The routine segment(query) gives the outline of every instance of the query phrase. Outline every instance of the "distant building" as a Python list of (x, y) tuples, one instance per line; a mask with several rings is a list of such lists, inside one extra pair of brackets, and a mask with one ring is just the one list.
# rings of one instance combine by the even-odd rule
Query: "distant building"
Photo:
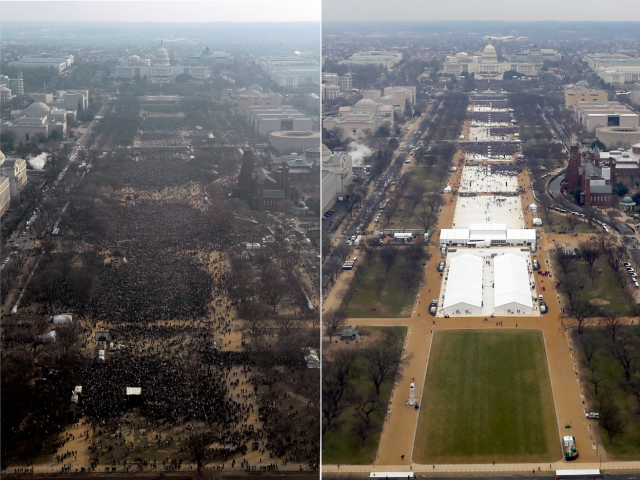
[(339, 86), (334, 84), (325, 84), (323, 83), (321, 87), (322, 93), (322, 101), (333, 100), (339, 98), (341, 94), (341, 90)]
[(595, 54), (587, 54), (582, 58), (588, 65), (590, 69), (594, 71), (598, 77), (606, 83), (613, 85), (632, 85), (640, 80), (640, 59), (617, 53), (611, 54), (601, 53)]
[(252, 152), (247, 149), (244, 153), (244, 158), (240, 173), (238, 177), (238, 182), (235, 192), (236, 196), (247, 200), (250, 207), (256, 210), (261, 210), (282, 211), (286, 206), (286, 202), (289, 198), (290, 194), (290, 183), (289, 168), (288, 164), (284, 162), (277, 166), (274, 172), (262, 167), (256, 166)]
[(623, 148), (627, 146), (637, 144), (640, 140), (640, 127), (598, 127), (595, 132), (597, 139), (605, 145), (608, 149)]
[(616, 161), (602, 161), (597, 151), (590, 154), (584, 158), (580, 152), (579, 146), (575, 145), (571, 147), (569, 162), (565, 179), (563, 186), (568, 192), (573, 192), (579, 189), (582, 191), (580, 198), (580, 203), (587, 206), (600, 207), (607, 207), (611, 206), (612, 186), (617, 183), (616, 172)]
[(178, 75), (187, 74), (198, 79), (203, 79), (209, 77), (209, 72), (207, 67), (202, 65), (191, 66), (175, 65), (171, 65), (169, 53), (163, 45), (163, 40), (161, 40), (160, 48), (155, 53), (153, 59), (141, 59), (138, 55), (133, 55), (121, 60), (116, 69), (116, 76), (120, 78), (132, 79), (137, 76), (142, 77), (146, 77), (149, 82), (154, 83), (168, 83), (175, 80)]
[(303, 180), (309, 180), (313, 178), (319, 179), (320, 165), (318, 152), (320, 147), (314, 147), (307, 150), (304, 155), (299, 155), (295, 153), (290, 154), (279, 157), (271, 157), (270, 170), (274, 170), (284, 163), (288, 164), (289, 170), (289, 174), (292, 182)]
[(258, 57), (255, 61), (256, 65), (269, 76), (272, 81), (279, 87), (294, 89), (305, 87), (311, 87), (315, 83), (320, 83), (320, 67), (318, 63), (300, 56), (292, 55), (267, 55)]
[(281, 98), (278, 94), (272, 93), (262, 93), (262, 89), (257, 85), (251, 85), (245, 93), (238, 94), (237, 98), (238, 102), (238, 112), (242, 115), (246, 115), (248, 111), (248, 106), (276, 107), (281, 105)]
[(311, 131), (313, 124), (312, 120), (299, 111), (295, 107), (281, 105), (273, 107), (267, 106), (248, 106), (246, 116), (247, 120), (254, 128), (259, 135), (266, 136), (271, 132), (276, 131)]
[(0, 151), (0, 211), (4, 212), (8, 207), (8, 200), (13, 203), (19, 203), (19, 194), (26, 185), (27, 181), (26, 162), (24, 159), (16, 158), (6, 158), (4, 154)]
[(520, 74), (528, 76), (535, 76), (538, 72), (538, 67), (532, 63), (521, 63), (499, 62), (495, 48), (490, 39), (480, 56), (469, 55), (467, 52), (461, 52), (453, 56), (447, 56), (443, 68), (445, 74), (461, 75), (464, 72), (473, 73), (477, 79), (489, 79), (502, 80), (505, 72), (513, 70)]
[(212, 52), (207, 46), (201, 54), (189, 56), (183, 59), (181, 63), (186, 66), (205, 66), (228, 65), (233, 64), (234, 60), (233, 56), (225, 52)]
[(403, 60), (403, 54), (399, 52), (389, 51), (360, 51), (353, 54), (352, 56), (345, 60), (341, 60), (339, 63), (351, 66), (351, 67), (363, 65), (377, 65), (382, 66), (388, 69), (393, 67)]
[(4, 75), (0, 75), (0, 85), (5, 87), (11, 90), (12, 94), (15, 96), (19, 96), (24, 95), (24, 86), (22, 73), (21, 72), (18, 74), (18, 78), (10, 78)]
[(402, 115), (404, 115), (407, 103), (411, 109), (416, 103), (416, 86), (398, 86), (396, 87), (385, 87), (383, 91), (377, 90), (368, 90), (363, 92), (363, 98), (372, 100), (378, 104), (390, 106), (397, 112)]
[(596, 90), (578, 86), (573, 86), (564, 87), (565, 103), (565, 107), (569, 109), (574, 109), (576, 102), (583, 102), (606, 103), (608, 99), (608, 95), (606, 91), (602, 90)]
[(558, 62), (562, 59), (562, 55), (555, 50), (551, 49), (541, 49), (535, 46), (534, 47), (519, 53), (512, 54), (510, 57), (510, 61), (514, 63), (529, 63), (537, 65), (542, 65), (545, 61)]
[(31, 54), (25, 55), (18, 60), (10, 63), (9, 65), (17, 67), (22, 69), (27, 68), (54, 68), (58, 74), (71, 66), (74, 62), (74, 57), (70, 55), (44, 54)]
[(335, 85), (339, 87), (340, 91), (348, 91), (353, 89), (352, 77), (350, 73), (343, 76), (341, 76), (335, 73), (322, 73), (322, 80), (323, 84), (330, 85)]
[(282, 155), (283, 155), (295, 152), (301, 152), (313, 147), (319, 147), (321, 140), (321, 136), (320, 132), (306, 131), (272, 131), (268, 136), (270, 144)]
[(67, 91), (58, 91), (54, 94), (33, 94), (34, 101), (45, 103), (48, 107), (53, 108), (68, 110), (80, 111), (88, 109), (89, 99), (89, 90), (69, 90)]
[(12, 90), (4, 86), (0, 86), (0, 104), (3, 104), (10, 103), (12, 98)]
[(18, 142), (28, 142), (36, 140), (42, 135), (46, 139), (55, 131), (59, 132), (61, 136), (66, 135), (67, 123), (67, 114), (65, 110), (55, 108), (51, 109), (42, 102), (35, 102), (23, 110), (11, 110), (11, 120), (3, 121), (1, 127), (6, 130), (15, 132)]
[(587, 131), (593, 131), (599, 127), (613, 126), (618, 127), (639, 127), (640, 116), (626, 105), (619, 102), (605, 102), (601, 103), (585, 102), (576, 102), (574, 105), (575, 117), (578, 122), (580, 122)]
[(348, 137), (354, 138), (367, 136), (375, 134), (381, 126), (386, 126), (391, 130), (394, 126), (394, 107), (391, 105), (384, 105), (371, 99), (363, 98), (356, 103), (353, 107), (339, 107), (338, 116), (326, 118), (323, 122), (323, 127), (330, 131), (336, 127), (340, 129), (340, 136), (342, 140)]
[(332, 205), (333, 205), (339, 196), (344, 196), (347, 194), (349, 185), (351, 185), (353, 179), (352, 164), (352, 158), (348, 153), (340, 152), (332, 153), (323, 143), (322, 148), (322, 178), (321, 182), (322, 188), (322, 210), (325, 211)]

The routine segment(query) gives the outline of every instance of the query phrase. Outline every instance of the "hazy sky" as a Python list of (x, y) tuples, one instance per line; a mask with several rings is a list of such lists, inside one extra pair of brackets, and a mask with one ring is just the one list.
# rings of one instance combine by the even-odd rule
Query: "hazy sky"
[(537, 21), (546, 20), (569, 21), (640, 21), (640, 0), (617, 0), (611, 3), (594, 0), (454, 0), (446, 1), (434, 0), (322, 0), (323, 20), (330, 21), (427, 21), (450, 20)]
[(133, 1), (119, 0), (97, 1), (86, 0), (78, 1), (48, 1), (2, 0), (0, 10), (2, 21), (54, 21), (75, 22), (79, 21), (94, 22), (98, 21), (151, 22), (271, 22), (320, 21), (321, 9), (319, 0), (213, 0), (191, 1)]

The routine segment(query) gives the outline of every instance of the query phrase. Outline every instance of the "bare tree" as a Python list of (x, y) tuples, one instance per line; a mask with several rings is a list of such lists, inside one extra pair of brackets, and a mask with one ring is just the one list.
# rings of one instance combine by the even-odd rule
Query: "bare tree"
[(324, 327), (325, 331), (325, 335), (329, 337), (329, 341), (331, 344), (332, 339), (337, 333), (339, 329), (343, 328), (345, 320), (345, 315), (343, 311), (339, 310), (333, 310), (323, 314), (322, 319), (322, 323)]
[(340, 291), (339, 296), (342, 301), (345, 308), (348, 313), (349, 304), (354, 297), (357, 291), (357, 282), (355, 278), (351, 278), (347, 283), (344, 289)]
[(369, 380), (374, 384), (376, 395), (380, 395), (380, 387), (385, 380), (389, 379), (395, 371), (397, 376), (402, 374), (402, 368), (408, 364), (412, 356), (402, 357), (402, 342), (397, 342), (392, 334), (386, 332), (381, 339), (363, 351), (363, 356), (367, 361), (363, 369), (364, 377)]
[(385, 245), (381, 250), (380, 257), (385, 267), (386, 274), (388, 278), (390, 270), (393, 266), (396, 260), (398, 254), (398, 250), (396, 247), (389, 245)]
[(405, 262), (399, 273), (399, 279), (403, 289), (404, 297), (404, 303), (406, 303), (409, 293), (415, 289), (419, 284), (423, 276), (423, 271), (420, 264)]
[(186, 444), (190, 457), (197, 465), (197, 470), (201, 469), (213, 459), (214, 451), (209, 447), (214, 440), (214, 435), (210, 432), (192, 433), (187, 439)]
[(604, 326), (609, 334), (612, 342), (616, 341), (618, 333), (624, 326), (621, 319), (616, 312), (613, 311), (603, 312), (600, 322), (601, 326)]
[(638, 342), (635, 336), (631, 334), (628, 330), (622, 330), (618, 335), (616, 340), (611, 342), (610, 347), (610, 354), (614, 359), (623, 369), (626, 381), (629, 381), (631, 377), (631, 370), (633, 366), (640, 357), (640, 352), (638, 349)]
[(600, 256), (601, 252), (599, 245), (595, 242), (591, 241), (584, 241), (579, 243), (579, 250), (580, 250), (582, 259), (588, 268), (589, 276), (593, 283), (594, 277), (594, 265)]
[(348, 257), (350, 253), (350, 250), (348, 246), (344, 243), (340, 243), (334, 250), (334, 254), (340, 258), (340, 260), (344, 263)]
[(588, 325), (588, 320), (596, 314), (598, 309), (586, 300), (582, 299), (577, 299), (570, 304), (569, 314), (576, 322), (578, 329), (578, 333), (581, 334), (584, 332), (584, 327)]
[(619, 408), (614, 402), (609, 402), (601, 409), (600, 416), (600, 424), (607, 433), (611, 445), (614, 438), (623, 432), (623, 427), (624, 425), (619, 414)]
[(332, 361), (325, 360), (322, 371), (322, 408), (323, 417), (322, 432), (324, 433), (336, 425), (338, 418), (350, 404), (353, 388), (350, 382), (356, 371), (355, 362), (356, 358), (351, 350), (337, 352)]
[(577, 259), (576, 255), (570, 255), (566, 253), (562, 248), (557, 248), (552, 258), (562, 271), (563, 275), (567, 275), (574, 271)]
[(562, 293), (566, 295), (570, 306), (574, 304), (579, 297), (579, 293), (584, 286), (584, 280), (581, 276), (574, 272), (573, 272), (563, 277), (559, 287), (559, 289)]
[(580, 223), (580, 219), (577, 215), (569, 214), (565, 216), (570, 232), (574, 232), (576, 226)]
[(584, 357), (584, 364), (592, 373), (595, 367), (593, 360), (596, 354), (602, 346), (602, 343), (598, 334), (591, 329), (589, 329), (577, 339), (578, 343), (582, 350)]

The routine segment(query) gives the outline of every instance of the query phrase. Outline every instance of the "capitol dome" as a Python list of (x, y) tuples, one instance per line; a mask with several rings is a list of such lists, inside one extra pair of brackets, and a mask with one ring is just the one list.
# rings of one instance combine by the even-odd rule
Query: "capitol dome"
[(482, 56), (482, 63), (497, 63), (497, 53), (494, 46), (491, 44), (491, 40), (489, 38), (489, 42), (483, 51)]
[(263, 92), (263, 90), (261, 86), (257, 84), (253, 84), (247, 88), (247, 91), (255, 91), (261, 93)]
[(153, 65), (156, 66), (166, 66), (166, 67), (170, 66), (170, 61), (168, 51), (164, 48), (163, 44), (163, 40), (161, 40), (161, 46), (156, 52), (154, 56)]
[(354, 107), (357, 109), (376, 109), (377, 107), (377, 103), (370, 99), (361, 99), (356, 103)]
[(29, 114), (46, 114), (50, 113), (50, 111), (49, 107), (45, 104), (41, 102), (35, 102), (28, 106), (25, 111)]

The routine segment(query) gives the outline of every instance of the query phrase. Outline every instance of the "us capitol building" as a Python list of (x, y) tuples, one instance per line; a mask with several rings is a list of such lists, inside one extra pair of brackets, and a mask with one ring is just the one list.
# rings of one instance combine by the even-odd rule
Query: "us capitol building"
[(476, 79), (484, 79), (503, 80), (503, 72), (514, 70), (522, 75), (531, 76), (537, 75), (538, 67), (531, 63), (521, 63), (499, 62), (495, 48), (490, 40), (480, 56), (474, 56), (462, 51), (454, 56), (447, 56), (444, 65), (444, 74), (448, 74), (459, 75), (465, 72), (473, 73)]
[[(163, 39), (159, 47), (152, 59), (142, 59), (137, 55), (132, 55), (120, 61), (116, 71), (116, 76), (120, 78), (131, 79), (137, 76), (144, 77), (146, 76), (148, 81), (152, 83), (168, 83), (175, 80), (176, 76), (183, 74), (188, 74), (193, 77), (199, 79), (203, 79), (209, 77), (209, 71), (207, 67), (202, 65), (194, 66), (171, 65), (169, 54), (163, 44)], [(203, 52), (203, 56), (208, 53), (208, 49)]]

